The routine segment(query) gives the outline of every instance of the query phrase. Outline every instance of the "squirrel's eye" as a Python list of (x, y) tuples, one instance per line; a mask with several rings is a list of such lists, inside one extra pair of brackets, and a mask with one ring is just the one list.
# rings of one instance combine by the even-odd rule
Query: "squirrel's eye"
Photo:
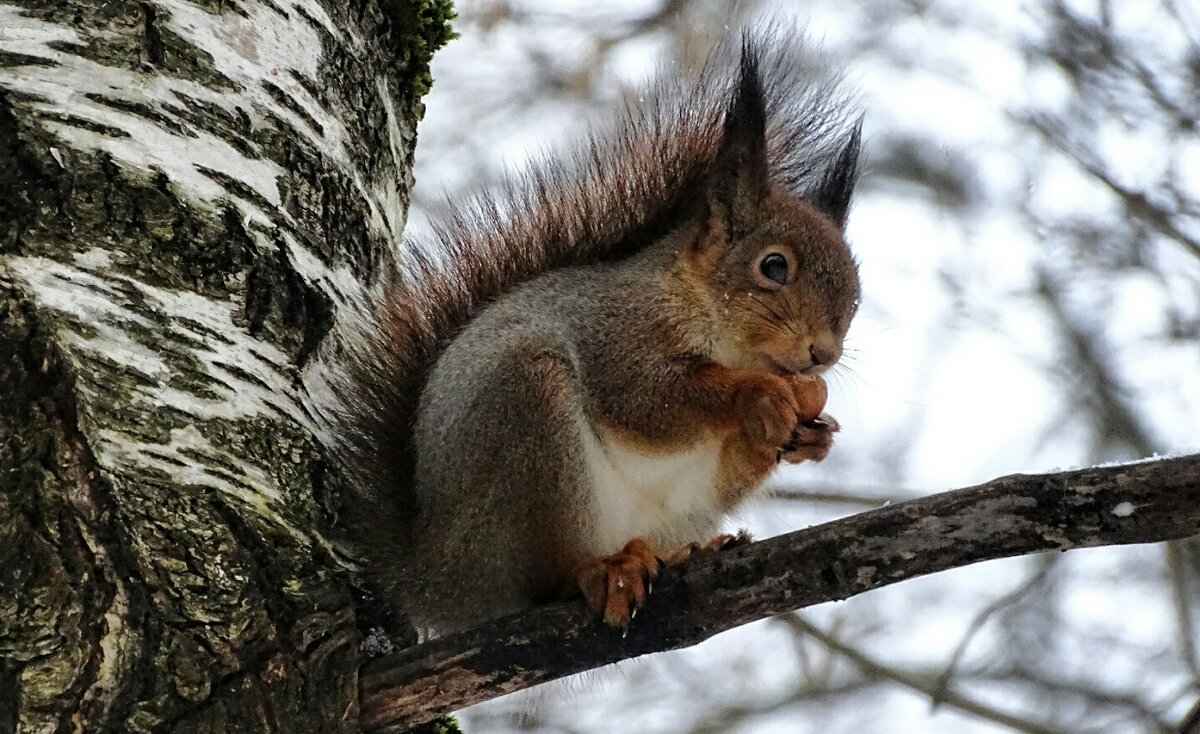
[(788, 275), (788, 263), (786, 259), (783, 255), (776, 253), (772, 253), (762, 259), (759, 266), (760, 272), (767, 278), (781, 285), (786, 283)]

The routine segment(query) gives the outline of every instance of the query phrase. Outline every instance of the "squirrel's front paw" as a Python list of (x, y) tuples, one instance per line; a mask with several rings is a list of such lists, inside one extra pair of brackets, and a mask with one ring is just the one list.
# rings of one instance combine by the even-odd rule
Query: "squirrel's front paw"
[(798, 407), (798, 417), (801, 422), (817, 420), (823, 413), (828, 397), (828, 386), (822, 377), (818, 375), (790, 374), (783, 378), (790, 386)]
[(798, 421), (800, 406), (792, 386), (786, 379), (773, 375), (763, 375), (744, 384), (738, 392), (736, 410), (741, 422), (740, 434), (743, 441), (764, 455), (769, 455), (773, 458), (779, 448), (789, 441)]
[(796, 426), (790, 439), (783, 447), (780, 456), (781, 460), (790, 463), (798, 463), (805, 460), (820, 461), (828, 455), (832, 445), (834, 433), (841, 429), (838, 423), (832, 416), (822, 413), (814, 419), (802, 421)]
[(627, 543), (620, 552), (607, 556), (586, 558), (577, 565), (573, 573), (575, 583), (592, 609), (603, 614), (605, 622), (611, 626), (626, 629), (650, 591), (651, 583), (658, 575), (663, 563), (653, 548), (644, 540), (636, 538)]

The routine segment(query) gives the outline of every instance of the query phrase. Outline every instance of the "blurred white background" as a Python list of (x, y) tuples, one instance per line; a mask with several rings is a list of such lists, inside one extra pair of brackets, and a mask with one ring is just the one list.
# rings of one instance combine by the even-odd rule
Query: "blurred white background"
[[(439, 54), (418, 150), (415, 230), (451, 200), (571, 137), (663, 68), (704, 53), (713, 36), (769, 17), (800, 23), (859, 93), (865, 110), (866, 170), (850, 220), (849, 238), (862, 263), (865, 302), (848, 339), (848, 355), (833, 377), (830, 410), (844, 426), (830, 460), (781, 472), (767, 497), (735, 520), (761, 538), (912, 496), (985, 481), (991, 477), (1200, 450), (1200, 9), (1193, 0), (938, 2), (922, 0), (737, 0), (459, 1), (458, 39)], [(1200, 695), (1200, 545), (1177, 543), (1057, 554), (989, 563), (902, 584), (730, 632), (694, 649), (635, 661), (540, 695), (503, 698), (463, 713), (467, 731), (606, 732), (1111, 733), (1176, 732)]]

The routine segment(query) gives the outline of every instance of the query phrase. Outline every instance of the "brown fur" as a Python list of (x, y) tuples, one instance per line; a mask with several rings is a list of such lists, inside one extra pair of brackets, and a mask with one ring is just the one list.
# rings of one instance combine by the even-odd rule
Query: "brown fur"
[[(744, 42), (739, 64), (728, 49), (715, 55), (694, 83), (664, 83), (645, 109), (628, 109), (608, 134), (593, 136), (573, 154), (511, 183), (501, 197), (481, 197), (436, 230), (440, 264), (420, 256), (405, 265), (380, 307), (378, 343), (360, 366), (358, 408), (352, 409), (350, 467), (363, 492), (355, 527), (387, 599), (405, 607), (420, 626), (445, 632), (552, 596), (573, 568), (644, 567), (642, 546), (603, 545), (593, 478), (586, 474), (588, 442), (639, 456), (669, 455), (713, 440), (720, 445), (711, 512), (681, 515), (638, 540), (659, 548), (691, 542), (763, 481), (796, 429), (811, 381), (791, 378), (792, 373), (836, 360), (859, 295), (856, 265), (840, 235), (857, 171), (858, 127), (842, 124), (833, 90), (801, 81), (796, 38), (767, 34)], [(785, 285), (763, 279), (764, 255), (779, 254), (790, 264)], [(587, 556), (610, 554), (615, 561), (588, 565)], [(584, 590), (603, 587), (592, 577)], [(606, 617), (620, 611), (606, 602)]]

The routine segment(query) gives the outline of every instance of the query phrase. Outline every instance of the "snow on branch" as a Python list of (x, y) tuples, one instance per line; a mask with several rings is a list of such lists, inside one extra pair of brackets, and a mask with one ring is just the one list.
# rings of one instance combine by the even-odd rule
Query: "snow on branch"
[(496, 620), (476, 629), (428, 642), (366, 664), (360, 679), (360, 724), (366, 732), (400, 732), (456, 709), (548, 681), (640, 655), (694, 645), (718, 633), (752, 621), (828, 601), (839, 600), (900, 581), (986, 560), (1055, 550), (1164, 541), (1200, 534), (1200, 454), (1166, 459), (1040, 475), (1010, 475), (976, 486), (893, 505), (708, 556), (666, 571), (626, 635), (605, 626), (578, 601), (557, 603)]

